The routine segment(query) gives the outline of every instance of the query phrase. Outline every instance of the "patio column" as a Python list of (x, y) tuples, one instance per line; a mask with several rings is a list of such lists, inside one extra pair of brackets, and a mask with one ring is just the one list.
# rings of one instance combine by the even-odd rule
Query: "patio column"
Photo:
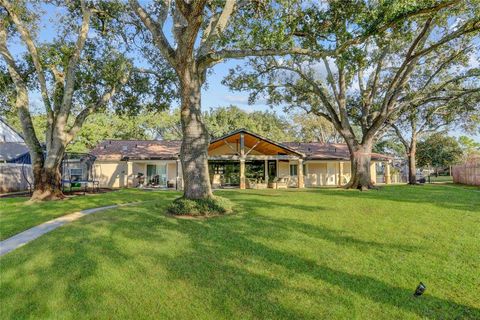
[(269, 177), (268, 172), (268, 160), (265, 160), (264, 165), (265, 172), (264, 173), (265, 179), (265, 183), (267, 183), (267, 185), (269, 181), (268, 180)]
[(133, 185), (133, 162), (129, 161), (127, 161), (127, 176), (126, 187), (132, 187)]
[(303, 159), (298, 159), (298, 166), (297, 179), (298, 177), (297, 186), (299, 188), (303, 188), (305, 187), (304, 182), (303, 164)]
[(385, 179), (385, 183), (387, 184), (391, 184), (391, 178), (390, 169), (390, 165), (388, 161), (386, 162), (385, 163), (385, 173), (384, 171)]
[(338, 186), (342, 186), (343, 168), (344, 163), (343, 162), (339, 162), (339, 173)]
[(182, 184), (181, 164), (180, 159), (179, 158), (178, 160), (177, 158), (176, 163), (176, 188), (177, 190), (181, 190), (183, 189)]
[(240, 189), (246, 189), (245, 168), (245, 159), (240, 158)]

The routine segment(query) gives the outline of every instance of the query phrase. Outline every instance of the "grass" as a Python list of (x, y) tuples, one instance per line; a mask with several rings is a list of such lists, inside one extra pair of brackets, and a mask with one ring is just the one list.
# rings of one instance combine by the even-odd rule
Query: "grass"
[(426, 177), (427, 181), (428, 184), (428, 182), (433, 183), (442, 183), (453, 182), (453, 177), (451, 176), (437, 176), (431, 175), (430, 177)]
[[(478, 295), (480, 253), (480, 189), (450, 185), (390, 186), (377, 191), (361, 192), (332, 189), (220, 191), (216, 194), (233, 200), (237, 214), (201, 220), (176, 219), (165, 215), (163, 210), (180, 194), (173, 192), (158, 192), (156, 201), (97, 213), (60, 228), (1, 258), (0, 296), (1, 318), (76, 318), (239, 319), (476, 319), (480, 318), (480, 302)], [(418, 299), (411, 296), (420, 280), (427, 285), (426, 293)]]
[(3, 240), (20, 232), (47, 221), (69, 213), (72, 213), (80, 210), (129, 202), (142, 201), (157, 199), (154, 194), (133, 189), (126, 189), (118, 191), (101, 194), (96, 194), (81, 196), (77, 196), (60, 201), (53, 201), (29, 204), (28, 198), (24, 197), (8, 198), (0, 198), (0, 240)]

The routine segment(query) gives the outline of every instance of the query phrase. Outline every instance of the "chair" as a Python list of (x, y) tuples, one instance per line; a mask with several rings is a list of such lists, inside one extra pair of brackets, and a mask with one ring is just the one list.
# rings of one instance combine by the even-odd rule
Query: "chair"
[(277, 180), (277, 189), (287, 189), (290, 179), (290, 177), (288, 176), (284, 177), (282, 177)]

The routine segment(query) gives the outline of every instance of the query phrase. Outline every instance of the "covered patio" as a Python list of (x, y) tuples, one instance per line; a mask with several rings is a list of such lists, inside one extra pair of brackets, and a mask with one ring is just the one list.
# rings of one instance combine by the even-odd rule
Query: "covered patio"
[[(211, 142), (209, 148), (209, 162), (212, 187), (237, 186), (241, 189), (252, 188), (265, 188), (269, 187), (273, 188), (295, 186), (302, 189), (304, 185), (303, 159), (304, 155), (286, 146), (242, 129), (240, 129), (216, 139)], [(291, 181), (291, 176), (296, 176), (295, 181)]]

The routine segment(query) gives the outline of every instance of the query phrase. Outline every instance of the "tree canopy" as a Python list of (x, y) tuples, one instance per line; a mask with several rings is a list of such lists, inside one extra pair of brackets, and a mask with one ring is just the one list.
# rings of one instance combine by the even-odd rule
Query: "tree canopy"
[(462, 157), (462, 150), (457, 140), (453, 137), (451, 137), (439, 132), (440, 133), (434, 133), (418, 143), (417, 160), (418, 165), (422, 167), (431, 167), (438, 168), (452, 165), (459, 161)]

